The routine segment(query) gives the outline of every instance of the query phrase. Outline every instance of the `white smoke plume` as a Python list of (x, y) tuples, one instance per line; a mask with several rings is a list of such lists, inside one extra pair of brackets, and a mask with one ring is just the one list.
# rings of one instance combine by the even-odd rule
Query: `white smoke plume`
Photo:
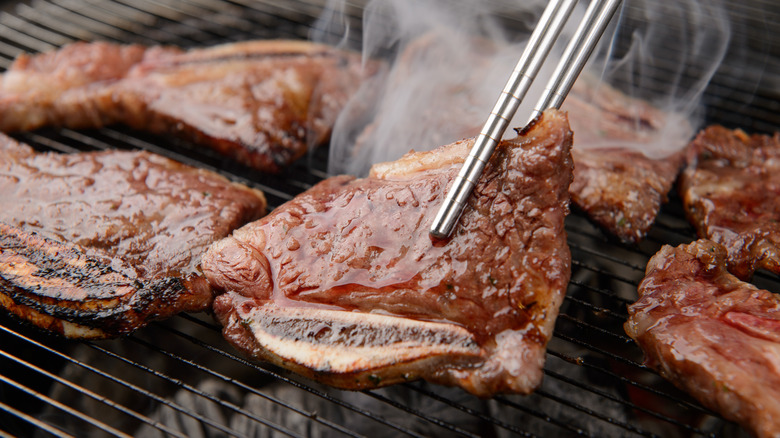
[[(385, 0), (370, 2), (363, 16), (362, 52), (365, 59), (383, 59), (389, 68), (364, 84), (338, 119), (331, 141), (328, 173), (364, 175), (372, 163), (397, 159), (410, 150), (426, 150), (477, 134), (504, 86), (546, 2), (541, 0), (532, 2), (413, 0)], [(575, 147), (627, 147), (637, 149), (652, 157), (662, 157), (682, 148), (700, 126), (700, 96), (726, 53), (729, 37), (728, 15), (713, 1), (697, 0), (625, 1), (575, 87), (579, 100), (569, 99), (562, 108), (569, 111), (575, 133)], [(559, 53), (578, 23), (587, 2), (583, 2), (569, 20), (567, 27), (512, 122), (514, 127), (522, 127), (556, 63)], [(610, 118), (591, 118), (613, 107), (614, 88), (620, 89), (621, 112), (611, 118), (623, 124), (616, 132)], [(332, 31), (340, 28), (338, 12), (320, 20), (317, 26)], [(344, 11), (336, 1), (329, 10)]]

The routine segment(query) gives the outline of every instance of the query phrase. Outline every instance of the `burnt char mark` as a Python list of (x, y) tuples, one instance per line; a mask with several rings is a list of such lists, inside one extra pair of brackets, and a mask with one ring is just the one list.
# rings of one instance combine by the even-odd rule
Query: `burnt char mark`
[[(57, 319), (99, 329), (111, 338), (130, 333), (144, 325), (146, 322), (171, 313), (171, 309), (176, 309), (178, 302), (187, 289), (181, 279), (170, 277), (146, 284), (136, 282), (140, 287), (132, 293), (132, 299), (90, 301), (88, 309), (75, 306), (68, 306), (69, 302), (62, 300), (45, 302), (30, 295), (28, 290), (18, 287), (0, 276), (0, 293), (5, 293), (15, 304), (28, 308)], [(106, 288), (112, 288), (107, 283)]]
[[(0, 258), (4, 263), (0, 273), (6, 281), (13, 282), (13, 277), (23, 275), (28, 281), (32, 278), (40, 281), (36, 290), (44, 298), (68, 300), (69, 296), (46, 296), (42, 292), (50, 288), (46, 283), (53, 284), (52, 280), (60, 280), (64, 286), (71, 285), (85, 291), (88, 299), (103, 298), (112, 299), (117, 297), (117, 294), (94, 294), (90, 292), (108, 288), (116, 288), (128, 287), (137, 289), (143, 286), (138, 279), (127, 275), (133, 271), (126, 267), (124, 274), (114, 269), (117, 260), (106, 257), (90, 256), (77, 246), (67, 244), (4, 224), (0, 224)], [(34, 266), (34, 272), (15, 271), (18, 265)]]
[[(128, 333), (142, 326), (146, 321), (170, 314), (181, 308), (181, 302), (187, 299), (189, 290), (184, 280), (178, 277), (165, 277), (151, 281), (128, 277), (112, 267), (118, 260), (90, 256), (76, 246), (64, 244), (45, 237), (0, 223), (0, 280), (0, 291), (16, 304), (54, 318), (90, 327), (98, 328), (111, 337)], [(63, 294), (62, 290), (68, 290), (69, 294)], [(32, 266), (32, 272), (26, 272)]]
[[(108, 284), (116, 287), (134, 284), (134, 280), (123, 275), (121, 281), (105, 281), (105, 277), (115, 274), (120, 275), (110, 265), (110, 260), (102, 260), (96, 257), (91, 257), (72, 248), (62, 247), (50, 254), (45, 250), (31, 245), (10, 236), (5, 235), (0, 238), (0, 248), (22, 258), (28, 263), (37, 267), (34, 276), (43, 280), (60, 279), (72, 284), (77, 284), (87, 289)], [(68, 262), (75, 261), (78, 265)], [(49, 239), (42, 239), (44, 242)]]
[(541, 113), (536, 116), (528, 123), (524, 127), (520, 128), (513, 128), (518, 136), (526, 136), (531, 129), (539, 123), (543, 116), (543, 113)]
[(121, 273), (112, 268), (112, 260), (89, 256), (75, 246), (64, 244), (42, 236), (0, 223), (0, 290), (17, 305), (58, 319), (98, 328), (110, 334), (121, 334), (129, 327), (135, 326), (133, 318), (126, 315), (129, 309), (124, 296), (146, 287), (141, 281)]
[(130, 304), (133, 311), (142, 314), (148, 314), (148, 318), (153, 318), (159, 313), (170, 313), (170, 309), (179, 307), (176, 305), (181, 299), (183, 295), (187, 294), (189, 290), (182, 279), (178, 277), (164, 277), (157, 280), (148, 282), (134, 294)]
[(4, 289), (0, 293), (4, 293), (17, 305), (26, 307), (54, 318), (97, 328), (110, 333), (115, 330), (115, 326), (126, 326), (123, 316), (130, 307), (125, 304), (120, 303), (111, 307), (97, 307), (93, 309), (83, 309), (76, 307), (68, 307), (65, 301), (50, 303), (43, 302), (32, 297), (28, 294), (28, 290), (19, 287), (9, 282), (5, 278), (0, 278), (0, 286)]

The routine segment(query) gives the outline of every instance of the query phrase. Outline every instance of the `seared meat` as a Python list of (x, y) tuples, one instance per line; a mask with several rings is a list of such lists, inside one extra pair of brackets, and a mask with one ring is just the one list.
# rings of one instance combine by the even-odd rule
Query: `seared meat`
[(681, 176), (680, 189), (687, 216), (697, 229), (699, 236), (713, 240), (725, 246), (728, 252), (728, 270), (743, 280), (749, 279), (757, 268), (764, 268), (780, 274), (780, 183), (780, 132), (773, 135), (748, 135), (740, 130), (733, 131), (720, 126), (711, 126), (700, 133), (691, 144), (689, 164)]
[(410, 153), (397, 161), (375, 165), (366, 179), (341, 176), (328, 179), (273, 211), (269, 216), (245, 226), (211, 247), (203, 259), (203, 270), (210, 283), (222, 293), (213, 305), (228, 340), (250, 357), (267, 360), (312, 378), (344, 388), (355, 389), (380, 386), (418, 378), (461, 387), (482, 397), (501, 392), (529, 393), (541, 382), (545, 351), (570, 275), (570, 256), (564, 229), (572, 171), (570, 154), (571, 134), (564, 112), (550, 111), (515, 139), (501, 142), (489, 163), (451, 239), (436, 242), (429, 235), (429, 226), (474, 140), (465, 140), (428, 152)]
[(637, 243), (644, 238), (654, 222), (662, 204), (667, 200), (667, 195), (677, 177), (684, 160), (683, 152), (677, 153), (663, 159), (653, 159), (646, 157), (643, 153), (624, 148), (599, 148), (595, 149), (575, 148), (572, 153), (575, 162), (574, 181), (570, 189), (573, 202), (587, 214), (591, 220), (624, 242)]
[(181, 312), (207, 309), (213, 300), (210, 288), (200, 273), (200, 258), (210, 244), (264, 213), (266, 202), (261, 192), (228, 181), (215, 173), (189, 167), (149, 152), (111, 151), (71, 154), (39, 153), (2, 135), (0, 150), (0, 302), (13, 313), (38, 325), (70, 337), (112, 337), (128, 333), (144, 325), (147, 321)]
[[(644, 239), (682, 168), (685, 155), (680, 152), (690, 140), (692, 129), (683, 117), (662, 111), (644, 100), (630, 97), (616, 89), (587, 75), (581, 75), (563, 105), (574, 133), (574, 182), (571, 187), (571, 200), (595, 223), (625, 243), (636, 243)], [(497, 48), (479, 39), (465, 40), (470, 56), (456, 55), (459, 68), (439, 72), (444, 79), (428, 74), (443, 65), (450, 69), (452, 55), (436, 49), (454, 47), (440, 42), (446, 35), (433, 32), (416, 39), (401, 52), (394, 68), (387, 78), (383, 95), (374, 91), (378, 87), (366, 85), (360, 94), (362, 111), (354, 111), (355, 125), (372, 111), (378, 115), (362, 129), (350, 129), (335, 138), (337, 146), (351, 147), (357, 162), (377, 162), (376, 157), (385, 157), (401, 143), (397, 138), (425, 139), (427, 144), (436, 145), (479, 134), (486, 115), (495, 103), (496, 91), (511, 70), (511, 66), (504, 71), (499, 60), (510, 59), (514, 67), (514, 57), (495, 57)], [(331, 163), (332, 169), (361, 174), (364, 170), (348, 159)], [(528, 117), (522, 105), (517, 117)], [(370, 102), (385, 97), (371, 108)], [(409, 105), (423, 100), (426, 105)], [(360, 133), (349, 139), (352, 131)], [(495, 77), (497, 71), (502, 73), (501, 77)], [(339, 119), (342, 124), (350, 118)]]
[(649, 261), (644, 279), (639, 286), (639, 300), (629, 307), (629, 318), (625, 326), (627, 332), (640, 346), (645, 353), (647, 363), (676, 385), (692, 394), (704, 405), (722, 414), (725, 418), (738, 422), (760, 437), (780, 437), (780, 296), (740, 281), (726, 270), (727, 251), (723, 246), (708, 240), (700, 240), (677, 248), (665, 246)]
[(0, 85), (0, 129), (6, 132), (32, 129), (47, 125), (87, 128), (119, 123), (155, 133), (173, 133), (206, 145), (245, 164), (263, 170), (276, 172), (303, 155), (307, 148), (325, 141), (340, 110), (361, 79), (361, 56), (303, 41), (275, 41), (252, 41), (184, 51), (174, 47), (147, 47), (100, 42), (71, 44), (53, 52), (31, 56), (21, 55), (3, 76)]
[(212, 295), (207, 283), (197, 275), (179, 276), (173, 273), (162, 275), (145, 275), (124, 259), (104, 255), (101, 251), (91, 251), (52, 237), (45, 237), (29, 230), (10, 226), (0, 222), (0, 304), (12, 313), (41, 328), (72, 338), (104, 338), (127, 334), (155, 319), (161, 319), (183, 311), (203, 311), (212, 303)]
[[(637, 144), (658, 141), (659, 134), (668, 116), (644, 101), (630, 98), (605, 84), (595, 84), (587, 77), (583, 77), (576, 84), (563, 106), (571, 114), (570, 120), (575, 136), (573, 155), (575, 162), (575, 179), (570, 189), (573, 202), (588, 215), (593, 222), (626, 243), (637, 243), (645, 237), (655, 220), (684, 163), (684, 152), (674, 152), (661, 157), (649, 157), (639, 150), (625, 147), (626, 143)], [(688, 139), (680, 135), (676, 140), (681, 143), (665, 145), (673, 151), (684, 145)], [(670, 136), (670, 141), (674, 141), (676, 136)]]

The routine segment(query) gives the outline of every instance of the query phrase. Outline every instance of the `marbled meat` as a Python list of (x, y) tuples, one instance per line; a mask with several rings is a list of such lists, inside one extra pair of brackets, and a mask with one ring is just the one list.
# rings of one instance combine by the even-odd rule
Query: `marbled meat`
[(216, 173), (190, 167), (151, 153), (140, 151), (105, 151), (67, 154), (39, 153), (0, 134), (0, 304), (14, 314), (38, 326), (71, 338), (108, 338), (130, 333), (152, 320), (166, 317), (182, 311), (202, 311), (210, 308), (213, 298), (210, 287), (200, 272), (200, 259), (208, 246), (240, 226), (264, 215), (266, 202), (262, 192), (231, 182)]
[(374, 165), (367, 179), (339, 176), (327, 179), (272, 212), (269, 216), (247, 225), (211, 247), (203, 259), (203, 270), (210, 283), (222, 294), (215, 300), (214, 311), (224, 327), (224, 337), (249, 356), (269, 361), (325, 383), (348, 389), (369, 388), (422, 378), (432, 382), (459, 386), (481, 397), (501, 392), (529, 393), (540, 384), (546, 349), (570, 275), (570, 254), (563, 225), (569, 202), (568, 187), (573, 176), (570, 149), (572, 136), (565, 114), (551, 109), (515, 139), (501, 141), (478, 184), (451, 239), (434, 241), (428, 234), (433, 218), (474, 140), (461, 141), (427, 152), (409, 153), (397, 161)]
[(693, 395), (704, 405), (718, 412), (726, 418), (739, 423), (759, 437), (780, 437), (780, 296), (741, 281), (726, 270), (727, 251), (721, 244), (702, 239), (690, 244), (676, 247), (664, 246), (648, 263), (645, 276), (638, 289), (640, 299), (629, 307), (629, 318), (625, 326), (626, 331), (640, 346), (645, 353), (646, 363), (674, 384)]
[(170, 46), (121, 45), (104, 42), (74, 43), (49, 53), (19, 56), (3, 75), (0, 84), (0, 130), (7, 132), (29, 130), (48, 125), (82, 128), (98, 127), (118, 123), (154, 133), (174, 134), (205, 145), (248, 166), (276, 173), (304, 154), (308, 147), (320, 144), (327, 140), (336, 117), (351, 94), (360, 84), (363, 73), (360, 56), (330, 47), (302, 41), (269, 40), (243, 42), (186, 50)]
[(762, 268), (780, 274), (780, 132), (773, 135), (747, 134), (741, 130), (730, 130), (721, 126), (711, 126), (699, 133), (690, 146), (688, 165), (681, 176), (679, 187), (687, 216), (696, 228), (700, 237), (710, 239), (724, 245), (728, 252), (728, 267), (730, 272), (744, 280), (750, 279), (756, 269)]

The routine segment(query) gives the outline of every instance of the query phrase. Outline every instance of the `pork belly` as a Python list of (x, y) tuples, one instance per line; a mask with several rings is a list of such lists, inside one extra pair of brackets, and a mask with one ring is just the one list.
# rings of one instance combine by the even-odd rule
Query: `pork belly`
[(569, 203), (568, 187), (572, 179), (571, 134), (565, 114), (551, 109), (514, 139), (500, 142), (450, 239), (436, 241), (429, 236), (430, 225), (474, 140), (463, 140), (428, 152), (410, 153), (395, 162), (376, 164), (367, 179), (339, 176), (325, 180), (257, 221), (245, 226), (211, 247), (203, 258), (203, 270), (209, 282), (221, 293), (213, 306), (227, 340), (250, 357), (269, 361), (314, 379), (346, 389), (371, 388), (420, 378), (442, 384), (459, 386), (483, 398), (501, 392), (529, 393), (540, 384), (546, 349), (570, 275), (570, 255), (563, 226)]
[(687, 216), (696, 229), (700, 237), (715, 241), (725, 246), (728, 252), (728, 268), (731, 273), (744, 280), (750, 279), (756, 269), (763, 268), (780, 274), (780, 176), (780, 132), (773, 135), (747, 134), (741, 130), (730, 130), (721, 126), (711, 126), (699, 133), (691, 143), (688, 164), (681, 177), (680, 190)]
[(107, 151), (69, 154), (39, 153), (0, 134), (0, 304), (12, 313), (38, 326), (72, 338), (105, 338), (127, 334), (154, 320), (183, 311), (209, 310), (213, 299), (211, 288), (200, 273), (200, 259), (208, 246), (240, 226), (262, 216), (267, 202), (261, 192), (232, 182), (215, 173), (190, 167), (151, 153), (140, 151)]
[(626, 331), (640, 346), (645, 353), (646, 363), (676, 385), (694, 396), (704, 405), (718, 412), (726, 418), (739, 423), (759, 437), (780, 437), (780, 296), (741, 281), (726, 270), (727, 249), (716, 242), (702, 239), (690, 244), (676, 247), (664, 246), (648, 263), (645, 276), (638, 288), (639, 300), (629, 307), (629, 318), (625, 326)]
[(29, 130), (48, 125), (82, 128), (98, 127), (118, 123), (153, 133), (174, 134), (207, 146), (246, 165), (266, 171), (277, 172), (304, 154), (308, 147), (320, 144), (327, 140), (338, 113), (362, 79), (361, 56), (326, 46), (301, 41), (269, 40), (243, 42), (186, 50), (170, 46), (147, 47), (136, 45), (121, 45), (104, 42), (74, 43), (49, 53), (19, 56), (0, 80), (0, 130), (6, 132)]

